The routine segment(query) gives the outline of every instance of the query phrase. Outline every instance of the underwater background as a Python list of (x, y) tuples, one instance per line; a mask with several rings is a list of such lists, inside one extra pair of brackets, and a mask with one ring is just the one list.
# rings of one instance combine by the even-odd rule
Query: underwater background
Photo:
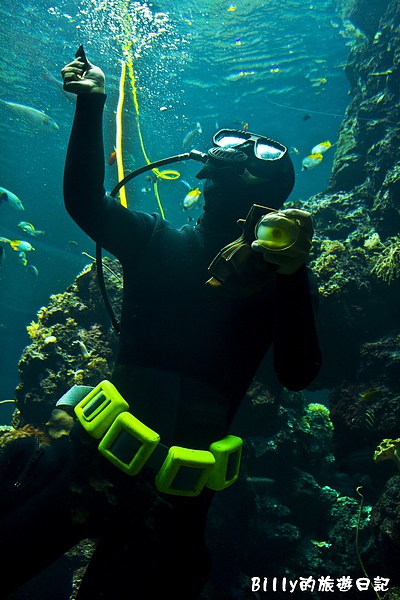
[[(119, 178), (113, 159), (122, 58), (133, 58), (133, 71), (126, 76), (122, 139), (125, 171), (194, 148), (206, 152), (218, 128), (246, 129), (277, 139), (289, 148), (296, 172), (296, 186), (286, 204), (311, 211), (316, 230), (309, 264), (319, 290), (318, 327), (323, 359), (322, 371), (307, 391), (291, 394), (276, 383), (268, 360), (255, 378), (232, 429), (245, 439), (245, 459), (239, 481), (215, 499), (210, 516), (208, 532), (215, 570), (200, 600), (288, 597), (289, 580), (298, 582), (294, 598), (374, 598), (392, 600), (400, 598), (398, 559), (400, 552), (400, 307), (400, 6), (397, 0), (185, 2), (150, 3), (101, 0), (57, 4), (2, 1), (0, 99), (43, 110), (57, 123), (58, 129), (20, 119), (7, 104), (0, 102), (0, 186), (19, 196), (25, 212), (0, 203), (0, 243), (3, 253), (0, 271), (0, 401), (14, 400), (0, 406), (0, 448), (8, 436), (29, 435), (29, 426), (55, 439), (63, 433), (49, 419), (56, 400), (73, 383), (95, 384), (111, 373), (117, 344), (98, 289), (93, 263), (94, 245), (69, 218), (62, 203), (62, 179), (65, 154), (74, 112), (74, 103), (61, 92), (59, 71), (82, 43), (90, 60), (105, 70), (108, 96), (104, 120), (107, 190), (111, 190)], [(90, 549), (89, 542), (10, 600), (71, 600)], [(200, 166), (186, 161), (169, 167), (180, 172), (179, 179), (157, 181), (161, 205), (167, 219), (177, 226), (196, 221), (201, 212), (202, 196), (189, 211), (181, 207), (189, 188), (203, 187), (195, 176)], [(142, 175), (127, 185), (128, 206), (152, 212), (160, 209), (152, 182)], [(106, 255), (105, 276), (112, 304), (118, 309), (121, 293), (118, 263)], [(21, 256), (9, 241), (26, 240), (35, 248)], [(33, 237), (21, 230), (21, 220), (43, 232)], [(266, 579), (267, 589), (252, 590), (252, 577)], [(324, 142), (323, 153), (310, 160), (313, 147)]]
[[(25, 2), (2, 0), (0, 9), (2, 22), (0, 36), (3, 52), (0, 61), (0, 99), (23, 104), (44, 111), (57, 122), (59, 131), (26, 123), (4, 105), (0, 105), (0, 185), (18, 195), (26, 210), (19, 212), (2, 203), (0, 207), (0, 238), (29, 240), (36, 250), (27, 255), (28, 263), (37, 267), (37, 275), (21, 263), (16, 252), (6, 246), (0, 277), (0, 398), (11, 398), (18, 379), (17, 362), (28, 340), (25, 328), (52, 293), (62, 292), (88, 260), (81, 251), (93, 254), (93, 245), (68, 216), (63, 206), (62, 182), (64, 160), (75, 107), (50, 77), (61, 81), (60, 69), (72, 59), (79, 44), (83, 43), (89, 59), (106, 71), (108, 97), (105, 118), (105, 151), (108, 157), (115, 147), (115, 114), (124, 44), (132, 40), (140, 122), (146, 154), (152, 161), (196, 148), (204, 152), (210, 147), (212, 135), (220, 128), (240, 129), (247, 122), (249, 130), (275, 138), (291, 148), (297, 179), (292, 198), (305, 199), (326, 187), (332, 164), (333, 152), (312, 172), (301, 172), (301, 162), (315, 144), (327, 139), (334, 143), (348, 100), (349, 85), (343, 70), (350, 40), (333, 1), (302, 2), (254, 1), (232, 4), (222, 0), (201, 2), (169, 0), (148, 5), (138, 2), (114, 1), (94, 1), (51, 3), (40, 0)], [(181, 205), (188, 189), (179, 181), (160, 181), (160, 195), (166, 217), (179, 227), (191, 217), (196, 221), (200, 212), (199, 207), (183, 212)], [(123, 143), (125, 170), (130, 171), (145, 163), (138, 139), (132, 94), (127, 85), (125, 101)], [(158, 210), (154, 193), (143, 191), (150, 186), (143, 176), (130, 184), (127, 193), (130, 206), (150, 211)], [(173, 167), (193, 188), (202, 185), (195, 177), (200, 166), (187, 162)], [(17, 225), (24, 220), (46, 234), (33, 238), (26, 235)], [(117, 181), (117, 168), (107, 166), (107, 185), (110, 190)], [(184, 148), (185, 137), (194, 130), (194, 134)], [(196, 131), (197, 122), (201, 125), (202, 134)]]

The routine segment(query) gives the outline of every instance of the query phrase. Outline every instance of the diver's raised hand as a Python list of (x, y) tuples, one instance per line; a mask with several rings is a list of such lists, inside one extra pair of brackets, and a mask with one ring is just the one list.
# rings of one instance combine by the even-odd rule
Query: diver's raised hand
[(105, 93), (105, 77), (102, 70), (88, 61), (86, 63), (79, 59), (76, 59), (68, 64), (60, 71), (63, 79), (63, 87), (66, 91), (77, 94), (94, 93)]
[(251, 246), (253, 250), (262, 253), (265, 261), (277, 265), (277, 273), (288, 275), (293, 274), (303, 265), (307, 258), (311, 248), (313, 232), (313, 227), (311, 215), (308, 211), (297, 209), (286, 209), (278, 211), (277, 215), (281, 215), (295, 224), (298, 228), (298, 233), (294, 243), (285, 248), (278, 250), (273, 250), (264, 246), (261, 240), (254, 241)]

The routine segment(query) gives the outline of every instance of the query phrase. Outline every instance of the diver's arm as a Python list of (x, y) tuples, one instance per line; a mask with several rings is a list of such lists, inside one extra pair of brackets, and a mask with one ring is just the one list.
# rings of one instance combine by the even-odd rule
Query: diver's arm
[(310, 250), (313, 233), (313, 227), (311, 215), (308, 211), (297, 209), (285, 209), (278, 212), (288, 219), (297, 224), (297, 237), (295, 242), (279, 252), (264, 246), (257, 241), (252, 243), (252, 248), (256, 251), (261, 252), (266, 261), (276, 265), (277, 305), (277, 316), (273, 346), (275, 371), (280, 382), (289, 389), (296, 391), (303, 389), (312, 382), (320, 369), (321, 358), (314, 317), (313, 305), (307, 272), (305, 264)]
[[(154, 217), (143, 213), (133, 213), (129, 211), (112, 198), (106, 195), (103, 184), (105, 171), (102, 122), (103, 110), (106, 97), (101, 91), (102, 87), (98, 82), (84, 86), (84, 82), (90, 74), (91, 68), (82, 79), (71, 81), (65, 87), (70, 90), (72, 84), (77, 95), (77, 105), (67, 153), (64, 175), (64, 198), (67, 211), (79, 226), (95, 241), (122, 261), (132, 260), (135, 248), (139, 249), (154, 227)], [(78, 61), (74, 61), (63, 70), (64, 82), (70, 71)]]
[(315, 378), (321, 368), (321, 357), (314, 315), (312, 296), (306, 267), (304, 265), (292, 275), (284, 275), (276, 274), (277, 292), (277, 320), (273, 346), (275, 371), (280, 382), (287, 388), (294, 391), (298, 391), (307, 387)]
[(77, 100), (77, 106), (67, 152), (64, 174), (64, 197), (66, 209), (72, 217), (85, 232), (91, 235), (92, 229), (97, 229), (97, 223), (93, 223), (93, 217), (97, 221), (98, 212), (103, 210), (102, 203), (105, 192), (103, 185), (104, 175), (104, 165), (102, 123), (103, 109), (106, 97), (104, 94), (95, 94), (91, 95), (78, 95)]

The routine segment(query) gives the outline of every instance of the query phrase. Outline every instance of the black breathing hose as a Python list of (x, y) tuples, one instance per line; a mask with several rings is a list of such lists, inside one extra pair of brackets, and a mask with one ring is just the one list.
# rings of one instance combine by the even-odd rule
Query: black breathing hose
[[(132, 179), (147, 171), (172, 163), (181, 162), (190, 159), (205, 163), (207, 158), (206, 154), (192, 149), (189, 153), (185, 153), (166, 158), (160, 160), (143, 166), (130, 173), (117, 183), (109, 195), (114, 198), (121, 188)], [(116, 317), (108, 295), (105, 283), (102, 259), (102, 247), (97, 242), (96, 247), (96, 267), (99, 286), (105, 305), (113, 327), (116, 332), (120, 334), (120, 324)]]

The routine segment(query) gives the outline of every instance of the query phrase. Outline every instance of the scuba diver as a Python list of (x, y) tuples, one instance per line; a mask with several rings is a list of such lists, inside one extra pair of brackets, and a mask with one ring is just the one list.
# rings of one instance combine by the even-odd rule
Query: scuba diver
[[(313, 231), (310, 213), (298, 209), (277, 210), (289, 196), (294, 184), (294, 169), (286, 147), (264, 136), (241, 131), (223, 130), (215, 134), (210, 152), (201, 157), (202, 167), (197, 177), (204, 180), (204, 210), (195, 227), (187, 225), (178, 229), (158, 215), (127, 209), (105, 192), (102, 118), (105, 99), (105, 78), (101, 69), (79, 57), (62, 69), (65, 90), (77, 95), (76, 110), (65, 163), (64, 194), (66, 210), (84, 232), (122, 262), (124, 285), (118, 353), (111, 382), (103, 382), (93, 391), (84, 390), (78, 399), (68, 393), (57, 404), (59, 408), (76, 415), (66, 448), (56, 450), (32, 445), (9, 457), (3, 479), (14, 491), (16, 478), (9, 466), (17, 464), (20, 473), (32, 472), (25, 493), (23, 484), (17, 501), (3, 507), (0, 520), (2, 581), (1, 593), (7, 595), (83, 539), (94, 538), (97, 544), (80, 586), (77, 600), (158, 599), (171, 594), (175, 600), (194, 600), (201, 593), (210, 573), (210, 560), (205, 541), (206, 518), (213, 496), (237, 479), (240, 460), (241, 439), (230, 434), (230, 424), (265, 355), (271, 347), (277, 380), (289, 390), (302, 390), (312, 382), (320, 368), (321, 361), (306, 265)], [(263, 240), (264, 219), (271, 213), (292, 224), (297, 234), (280, 252)], [(258, 222), (261, 237), (252, 235)], [(37, 458), (24, 463), (28, 453)], [(11, 566), (18, 560), (18, 574)]]

